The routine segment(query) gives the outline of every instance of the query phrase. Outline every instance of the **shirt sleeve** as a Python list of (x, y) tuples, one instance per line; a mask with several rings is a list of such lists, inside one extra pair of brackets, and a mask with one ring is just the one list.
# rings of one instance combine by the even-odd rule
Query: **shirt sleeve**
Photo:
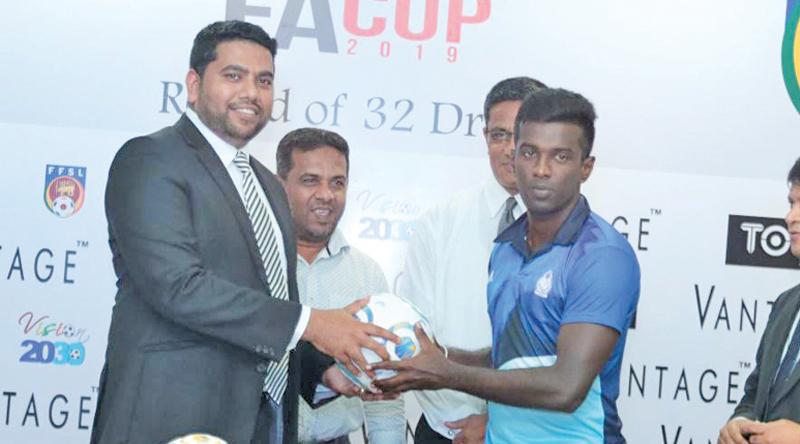
[(293, 334), (287, 346), (286, 350), (287, 352), (293, 350), (297, 345), (297, 344), (304, 333), (310, 320), (311, 308), (307, 306), (303, 305), (301, 308), (301, 313), (296, 326)]
[(432, 325), (436, 325), (433, 301), (435, 294), (435, 279), (436, 273), (435, 246), (432, 225), (429, 214), (425, 214), (418, 222), (414, 233), (409, 242), (406, 258), (402, 274), (399, 279), (396, 291), (398, 295), (406, 299), (416, 306), (425, 316)]
[(374, 294), (383, 293), (389, 292), (389, 287), (384, 273), (380, 266), (376, 263), (373, 264), (371, 271), (369, 274), (369, 284), (370, 294)]
[(592, 251), (577, 260), (574, 265), (567, 270), (567, 290), (562, 324), (575, 323), (591, 323), (610, 327), (621, 333), (627, 329), (638, 300), (640, 284), (640, 274), (637, 260), (632, 253), (616, 247), (606, 247)]

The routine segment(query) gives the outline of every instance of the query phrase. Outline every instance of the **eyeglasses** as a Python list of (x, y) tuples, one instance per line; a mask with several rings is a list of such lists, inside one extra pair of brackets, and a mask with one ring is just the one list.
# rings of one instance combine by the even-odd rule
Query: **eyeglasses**
[(489, 143), (494, 144), (498, 144), (505, 143), (512, 140), (514, 135), (513, 133), (503, 129), (495, 128), (488, 131), (488, 135)]

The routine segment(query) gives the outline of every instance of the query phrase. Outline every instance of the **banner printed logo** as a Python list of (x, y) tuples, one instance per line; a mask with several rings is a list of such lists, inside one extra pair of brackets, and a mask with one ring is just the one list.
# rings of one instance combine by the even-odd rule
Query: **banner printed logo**
[(786, 26), (782, 48), (782, 62), (783, 74), (787, 90), (791, 100), (798, 112), (800, 112), (800, 1), (796, 0), (789, 0), (787, 4), (787, 17)]
[(768, 218), (756, 216), (734, 215), (729, 215), (726, 255), (725, 263), (729, 265), (740, 265), (762, 267), (781, 268), (797, 270), (799, 268), (798, 259), (791, 254), (790, 247), (790, 237), (784, 220), (777, 218)]
[(85, 196), (86, 167), (55, 165), (48, 165), (46, 167), (44, 195), (45, 204), (52, 213), (62, 218), (67, 218), (77, 213), (83, 205)]
[(79, 366), (84, 363), (86, 355), (86, 344), (90, 338), (88, 331), (68, 322), (59, 321), (46, 314), (41, 316), (29, 311), (22, 314), (18, 319), (18, 324), (22, 329), (24, 338), (20, 344), (23, 351), (19, 359), (20, 363), (45, 364)]
[[(465, 5), (463, 0), (429, 0), (414, 3), (413, 10), (411, 0), (399, 0), (393, 4), (387, 1), (368, 2), (357, 0), (346, 0), (342, 2), (313, 1), (289, 0), (283, 1), (283, 12), (278, 5), (264, 6), (253, 0), (226, 0), (225, 19), (244, 20), (273, 17), (280, 22), (269, 32), (275, 36), (280, 50), (289, 49), (295, 37), (315, 40), (319, 51), (323, 53), (344, 53), (350, 56), (369, 54), (383, 58), (406, 57), (410, 59), (424, 60), (429, 58), (446, 60), (450, 64), (459, 60), (459, 45), (462, 41), (462, 32), (472, 26), (483, 24), (489, 20), (491, 13), (491, 0), (474, 0)], [(301, 25), (304, 6), (309, 6), (314, 26)], [(340, 49), (337, 34), (343, 31), (347, 37), (346, 48)], [(341, 15), (333, 13), (331, 5), (341, 7)]]

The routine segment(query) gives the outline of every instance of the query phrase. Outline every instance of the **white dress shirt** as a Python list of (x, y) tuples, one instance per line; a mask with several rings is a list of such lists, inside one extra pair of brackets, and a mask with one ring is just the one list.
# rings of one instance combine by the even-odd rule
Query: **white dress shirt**
[[(324, 309), (340, 308), (362, 297), (389, 291), (384, 274), (376, 262), (365, 254), (349, 245), (337, 228), (326, 246), (309, 265), (304, 258), (298, 255), (298, 283), (301, 302), (315, 308)], [(300, 397), (299, 406), (298, 434), (300, 442), (326, 441), (346, 435), (358, 429), (366, 419), (369, 442), (379, 444), (405, 444), (405, 420), (403, 400), (362, 402), (359, 398), (340, 397), (314, 410)]]
[[(201, 133), (225, 167), (244, 205), (243, 186), (243, 180), (242, 173), (234, 163), (234, 159), (239, 150), (223, 140), (206, 126), (191, 108), (187, 108), (185, 114)], [(305, 330), (310, 318), (310, 307), (303, 306), (294, 332), (287, 346), (286, 351), (294, 349)], [(278, 251), (285, 252), (281, 229), (263, 189), (259, 185), (256, 189), (260, 199), (264, 202), (270, 217), (273, 222)], [(287, 272), (287, 259), (284, 254), (278, 254), (284, 271)], [(243, 146), (242, 150), (247, 149)]]
[[(398, 287), (398, 293), (413, 302), (427, 317), (431, 323), (436, 338), (441, 344), (467, 350), (475, 350), (492, 346), (491, 324), (487, 309), (488, 262), (508, 194), (492, 176), (480, 186), (460, 192), (447, 201), (432, 208), (419, 219), (415, 233), (410, 241), (403, 274)], [(467, 394), (450, 390), (415, 392), (424, 414), (431, 428), (451, 440), (456, 434), (444, 425), (444, 421), (456, 421), (472, 414), (486, 413), (485, 401)], [(515, 218), (525, 213), (524, 204), (517, 194), (517, 205), (513, 210)]]

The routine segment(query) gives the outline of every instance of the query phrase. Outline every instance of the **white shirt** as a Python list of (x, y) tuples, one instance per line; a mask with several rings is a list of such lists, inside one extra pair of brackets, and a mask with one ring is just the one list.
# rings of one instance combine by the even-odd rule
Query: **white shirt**
[[(309, 265), (303, 257), (298, 255), (298, 284), (301, 302), (315, 308), (324, 309), (340, 308), (364, 296), (387, 292), (388, 286), (383, 272), (375, 261), (360, 251), (348, 245), (346, 238), (336, 229), (326, 247), (322, 249)], [(405, 444), (405, 420), (403, 400), (362, 402), (359, 398), (340, 397), (314, 410), (300, 397), (299, 405), (298, 434), (300, 442), (326, 441), (346, 435), (358, 429), (366, 419), (369, 442), (381, 444)]]
[[(475, 350), (491, 346), (492, 340), (490, 319), (488, 315), (486, 289), (488, 281), (488, 262), (508, 194), (492, 176), (482, 185), (459, 193), (426, 212), (418, 221), (415, 234), (410, 241), (403, 275), (398, 285), (398, 293), (413, 302), (426, 316), (431, 323), (436, 338), (441, 344), (468, 350)], [(444, 421), (455, 421), (470, 415), (486, 412), (485, 401), (467, 394), (449, 390), (415, 392), (424, 414), (431, 428), (451, 440), (456, 433), (444, 425)], [(524, 204), (517, 194), (517, 206), (513, 209), (515, 218), (524, 214)]]
[[(223, 140), (206, 126), (191, 108), (187, 108), (185, 114), (196, 127), (212, 148), (226, 169), (244, 205), (243, 186), (243, 180), (242, 173), (234, 163), (234, 159), (239, 150)], [(287, 346), (286, 351), (293, 350), (306, 328), (310, 318), (310, 307), (303, 306), (294, 332)], [(278, 251), (285, 251), (281, 230), (271, 206), (262, 188), (260, 186), (255, 188), (260, 198), (264, 204), (274, 225)], [(284, 253), (279, 255), (284, 272), (288, 269)]]

